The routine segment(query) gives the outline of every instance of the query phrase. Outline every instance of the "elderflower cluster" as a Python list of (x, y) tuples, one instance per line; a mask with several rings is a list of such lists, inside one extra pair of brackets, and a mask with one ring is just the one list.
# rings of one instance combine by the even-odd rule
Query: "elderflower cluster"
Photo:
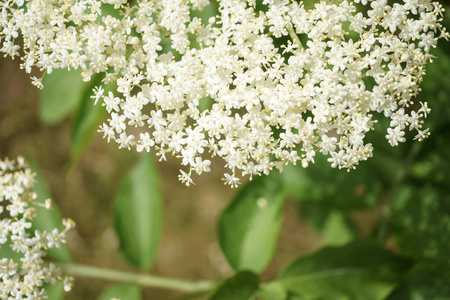
[[(103, 84), (95, 89), (95, 102), (101, 101), (111, 117), (99, 129), (108, 140), (115, 140), (121, 148), (134, 148), (138, 151), (155, 151), (163, 160), (168, 153), (180, 158), (185, 169), (181, 171), (180, 180), (188, 185), (193, 183), (191, 175), (210, 171), (211, 157), (220, 156), (226, 163), (225, 182), (233, 186), (239, 184), (241, 176), (268, 174), (274, 167), (282, 171), (284, 164), (300, 162), (305, 168), (319, 152), (328, 156), (332, 167), (352, 168), (373, 155), (373, 146), (364, 139), (379, 118), (391, 119), (386, 138), (393, 147), (405, 141), (405, 131), (416, 131), (416, 140), (428, 137), (428, 130), (422, 128), (423, 119), (429, 111), (426, 103), (414, 103), (427, 63), (431, 58), (430, 49), (436, 46), (437, 40), (450, 36), (440, 24), (443, 9), (438, 3), (427, 0), (408, 0), (390, 5), (387, 0), (321, 1), (310, 7), (305, 7), (302, 1), (278, 0), (223, 0), (219, 1), (193, 0), (134, 1), (131, 6), (124, 0), (4, 0), (0, 7), (1, 51), (8, 55), (22, 58), (22, 67), (29, 73), (34, 65), (47, 73), (59, 68), (81, 68), (84, 80), (89, 81), (96, 73), (105, 73)], [(208, 19), (196, 17), (205, 9), (218, 11), (216, 15)], [(116, 91), (105, 92), (105, 85), (116, 81)], [(23, 49), (15, 42), (20, 33), (23, 40)], [(34, 78), (35, 85), (41, 86), (41, 79)]]
[(56, 228), (49, 232), (37, 230), (31, 232), (33, 220), (36, 216), (36, 209), (32, 206), (39, 205), (51, 209), (51, 200), (46, 200), (44, 204), (37, 202), (37, 194), (31, 191), (35, 183), (34, 179), (35, 175), (27, 166), (23, 158), (18, 156), (17, 160), (0, 159), (0, 212), (2, 216), (0, 220), (0, 248), (3, 254), (11, 252), (10, 258), (0, 258), (0, 299), (46, 299), (47, 295), (43, 287), (44, 284), (54, 284), (59, 281), (63, 281), (65, 290), (70, 290), (73, 278), (69, 277), (63, 277), (60, 269), (52, 263), (45, 263), (43, 259), (47, 253), (43, 250), (60, 247), (65, 241), (65, 233), (75, 224), (69, 219), (63, 220), (64, 230), (60, 231)]

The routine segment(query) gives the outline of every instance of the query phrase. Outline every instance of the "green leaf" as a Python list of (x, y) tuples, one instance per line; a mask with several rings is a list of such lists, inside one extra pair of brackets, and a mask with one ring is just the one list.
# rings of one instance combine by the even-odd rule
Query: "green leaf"
[(58, 300), (63, 299), (65, 293), (64, 289), (64, 285), (60, 282), (58, 282), (54, 285), (47, 283), (48, 284), (44, 284), (44, 288), (47, 294), (48, 298), (48, 300)]
[(158, 175), (151, 158), (149, 154), (145, 153), (141, 157), (137, 164), (123, 180), (119, 187), (118, 193), (114, 200), (114, 213), (115, 229), (119, 238), (122, 252), (129, 262), (143, 269), (148, 270), (153, 264), (156, 254), (161, 234), (162, 220), (162, 215), (161, 198), (158, 180)]
[(201, 11), (192, 9), (190, 10), (190, 14), (192, 17), (196, 17), (201, 18), (203, 24), (206, 25), (208, 24), (209, 18), (214, 17), (216, 17), (219, 13), (218, 4), (213, 1), (211, 1), (209, 5), (205, 6)]
[[(448, 74), (448, 70), (450, 67), (450, 57), (449, 52), (450, 48), (449, 43), (440, 43), (438, 47), (431, 50), (431, 54), (435, 56), (434, 62), (427, 64), (426, 75), (424, 76), (423, 87), (422, 91), (419, 94), (419, 98), (425, 100), (425, 101), (430, 100), (429, 96), (435, 96), (433, 95), (429, 95), (433, 92), (436, 92), (444, 88), (444, 91), (448, 91), (450, 88), (448, 84), (450, 81), (450, 75)], [(446, 108), (447, 112), (448, 110), (447, 106)], [(432, 113), (430, 116), (433, 117)]]
[(115, 18), (118, 19), (122, 19), (120, 12), (122, 10), (118, 9), (116, 9), (115, 10), (114, 5), (103, 3), (101, 6), (102, 13), (101, 16), (98, 17), (98, 21), (100, 22), (102, 18), (106, 16), (110, 16)]
[(113, 298), (116, 298), (122, 300), (137, 300), (141, 299), (141, 293), (140, 289), (136, 286), (127, 284), (119, 284), (121, 285), (116, 285), (112, 286), (103, 292), (98, 299), (99, 300), (109, 300)]
[(52, 73), (44, 76), (43, 83), (45, 88), (41, 92), (39, 113), (41, 121), (47, 124), (54, 124), (59, 122), (72, 112), (77, 107), (83, 96), (89, 84), (83, 81), (81, 75), (81, 69), (68, 71), (64, 69), (55, 69)]
[(287, 299), (288, 296), (287, 292), (281, 284), (277, 282), (270, 282), (270, 283), (262, 285), (255, 296), (255, 300), (283, 300)]
[(220, 245), (225, 256), (232, 267), (236, 270), (251, 270), (255, 272), (260, 272), (267, 266), (273, 254), (278, 234), (282, 219), (282, 210), (284, 202), (284, 194), (278, 173), (273, 172), (270, 176), (266, 176), (258, 177), (254, 179), (241, 189), (221, 215), (218, 222), (218, 232)]
[(450, 194), (441, 192), (441, 190), (429, 185), (427, 185), (421, 188), (410, 185), (404, 185), (396, 194), (392, 196), (395, 213), (392, 219), (392, 229), (402, 253), (412, 257), (420, 263), (429, 267), (435, 269), (445, 272), (450, 276), (450, 258), (449, 254), (450, 244), (450, 237), (448, 233), (450, 232)]
[[(71, 136), (72, 134), (71, 149), (71, 157), (72, 163), (76, 162), (83, 152), (104, 118), (106, 111), (104, 107), (102, 107), (100, 101), (94, 106), (94, 102), (91, 97), (93, 94), (93, 88), (100, 85), (103, 76), (96, 76), (95, 80), (87, 90), (78, 108), (74, 119), (72, 123), (72, 129)], [(115, 88), (115, 84), (110, 84), (104, 88), (105, 90), (104, 94), (107, 94)]]
[(347, 213), (339, 210), (330, 210), (324, 207), (310, 203), (301, 203), (300, 210), (303, 217), (309, 221), (312, 226), (322, 234), (325, 244), (329, 246), (334, 246), (343, 245), (349, 242), (357, 236), (357, 231), (355, 226)]
[(206, 110), (211, 108), (213, 103), (213, 99), (211, 97), (207, 96), (200, 99), (199, 102), (198, 108), (200, 112), (202, 112)]
[(352, 240), (356, 237), (356, 233), (353, 227), (349, 223), (348, 218), (344, 214), (339, 211), (332, 211), (328, 216), (323, 228), (322, 233), (325, 241), (327, 245), (332, 246), (337, 246), (346, 244)]
[(5, 244), (1, 244), (0, 247), (0, 258), (6, 258), (11, 259), (16, 263), (20, 263), (20, 259), (23, 258), (23, 254), (19, 252), (13, 251), (11, 247), (9, 246), (11, 243), (11, 241), (9, 237), (8, 240)]
[(407, 276), (401, 283), (385, 300), (446, 300), (450, 299), (450, 281), (447, 279), (431, 271), (422, 269), (418, 269), (407, 275)]
[(259, 283), (259, 279), (254, 273), (247, 271), (243, 271), (236, 274), (232, 277), (224, 281), (213, 293), (208, 299), (211, 300), (246, 300), (251, 299), (252, 295), (258, 290)]
[(411, 266), (410, 262), (394, 255), (388, 251), (374, 244), (364, 241), (356, 241), (341, 247), (326, 247), (310, 255), (301, 257), (292, 263), (280, 276), (279, 281), (288, 291), (299, 295), (299, 299), (321, 299), (332, 300), (336, 299), (357, 300), (375, 300), (382, 299), (389, 293), (401, 274)]
[[(54, 228), (58, 228), (61, 232), (62, 228), (62, 217), (58, 209), (53, 202), (54, 207), (49, 210), (43, 207), (39, 206), (35, 206), (36, 212), (36, 217), (33, 221), (31, 231), (37, 230), (51, 232)], [(36, 174), (35, 180), (36, 180), (33, 190), (39, 197), (39, 201), (42, 203), (47, 199), (51, 198), (51, 195), (43, 177), (38, 171), (36, 167), (31, 162), (30, 164), (31, 167)], [(60, 261), (66, 262), (70, 261), (70, 256), (68, 248), (66, 244), (64, 244), (59, 248), (52, 248), (47, 250), (47, 256), (55, 260)]]
[(296, 294), (291, 292), (292, 293), (289, 293), (287, 298), (285, 299), (288, 300), (304, 300), (308, 299), (304, 297), (304, 296)]
[(304, 168), (299, 165), (289, 165), (285, 167), (282, 176), (285, 185), (288, 193), (302, 203), (308, 203), (316, 205), (321, 208), (347, 210), (371, 207), (378, 203), (382, 193), (383, 188), (383, 184), (375, 175), (372, 170), (368, 165), (364, 163), (357, 167), (357, 169), (349, 172), (342, 170), (331, 168), (324, 155), (318, 155), (315, 159), (316, 163)]

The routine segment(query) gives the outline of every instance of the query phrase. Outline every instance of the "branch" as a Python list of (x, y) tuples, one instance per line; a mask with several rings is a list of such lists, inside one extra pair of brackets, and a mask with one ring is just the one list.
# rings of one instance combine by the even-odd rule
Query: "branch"
[(75, 277), (87, 277), (107, 280), (134, 284), (146, 287), (153, 287), (188, 292), (198, 292), (210, 290), (214, 285), (214, 283), (210, 281), (197, 281), (193, 282), (170, 278), (168, 278), (139, 273), (131, 273), (109, 269), (91, 266), (68, 263), (60, 265), (64, 272)]

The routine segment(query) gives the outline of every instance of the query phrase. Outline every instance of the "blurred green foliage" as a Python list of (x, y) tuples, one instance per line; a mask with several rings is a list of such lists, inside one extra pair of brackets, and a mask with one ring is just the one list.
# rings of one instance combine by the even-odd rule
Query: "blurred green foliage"
[(102, 294), (98, 299), (101, 300), (109, 300), (113, 299), (128, 300), (136, 300), (141, 299), (141, 295), (140, 289), (133, 285), (124, 284), (120, 284), (122, 285), (116, 285), (112, 286), (105, 290)]
[(222, 284), (221, 283), (208, 299), (209, 300), (227, 300), (246, 299), (250, 299), (257, 290), (259, 285), (259, 281), (258, 277), (254, 273), (246, 271), (239, 272), (230, 278), (225, 280)]
[(330, 247), (324, 248), (310, 255), (301, 257), (288, 266), (279, 278), (279, 282), (291, 293), (305, 299), (365, 299), (370, 300), (381, 299), (388, 294), (393, 285), (403, 272), (412, 265), (409, 261), (398, 257), (374, 243), (356, 240), (341, 247)]

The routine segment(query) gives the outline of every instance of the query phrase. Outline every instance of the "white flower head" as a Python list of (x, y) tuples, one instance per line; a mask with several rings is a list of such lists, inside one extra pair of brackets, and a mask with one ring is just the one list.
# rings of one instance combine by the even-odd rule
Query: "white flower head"
[(0, 247), (9, 247), (19, 253), (20, 259), (15, 260), (6, 258), (0, 259), (0, 275), (3, 283), (13, 280), (13, 284), (3, 284), (1, 288), (2, 299), (18, 299), (16, 295), (29, 299), (42, 299), (47, 297), (44, 287), (46, 283), (54, 284), (59, 281), (64, 281), (65, 290), (67, 291), (72, 282), (70, 277), (63, 277), (60, 270), (52, 264), (46, 264), (43, 259), (46, 254), (45, 249), (61, 247), (65, 240), (66, 231), (75, 226), (74, 222), (68, 219), (63, 221), (64, 230), (60, 231), (56, 228), (50, 232), (31, 229), (36, 213), (34, 206), (41, 206), (47, 209), (51, 207), (49, 198), (43, 203), (38, 202), (36, 194), (30, 190), (34, 187), (35, 175), (28, 167), (24, 159), (20, 157), (15, 160), (4, 159), (0, 161), (0, 166), (8, 166), (0, 170), (0, 202), (6, 202), (6, 209), (3, 213), (3, 217), (0, 221)]
[[(303, 167), (313, 162), (317, 151), (328, 156), (332, 167), (351, 169), (372, 156), (372, 145), (366, 142), (365, 137), (379, 117), (391, 119), (386, 137), (392, 146), (405, 141), (406, 131), (417, 131), (419, 141), (429, 135), (420, 127), (429, 110), (425, 102), (419, 110), (413, 106), (426, 65), (432, 58), (430, 51), (441, 37), (446, 39), (450, 36), (441, 25), (442, 7), (431, 1), (405, 1), (391, 5), (388, 1), (357, 0), (332, 2), (323, 0), (306, 9), (301, 1), (264, 1), (268, 11), (258, 11), (255, 1), (224, 0), (220, 1), (194, 0), (136, 1), (130, 6), (123, 0), (101, 0), (79, 1), (72, 5), (62, 5), (59, 1), (17, 0), (0, 2), (0, 51), (14, 58), (24, 52), (22, 67), (29, 73), (34, 65), (50, 74), (56, 68), (81, 68), (83, 80), (88, 81), (96, 74), (105, 73), (103, 83), (117, 82), (117, 89), (104, 94), (105, 87), (97, 87), (94, 94), (95, 103), (100, 100), (111, 118), (100, 129), (108, 140), (114, 140), (120, 147), (145, 151), (152, 149), (164, 160), (167, 152), (179, 157), (188, 170), (179, 176), (181, 181), (192, 185), (190, 174), (209, 172), (209, 157), (219, 156), (226, 162), (225, 182), (235, 187), (239, 181), (234, 173), (251, 176), (269, 173), (273, 168), (282, 169), (285, 164), (300, 161)], [(218, 14), (205, 21), (192, 15), (192, 11), (205, 9), (209, 5), (219, 5)], [(101, 3), (113, 4), (121, 17), (101, 16)], [(24, 38), (23, 51), (14, 43), (20, 33)], [(291, 40), (280, 46), (278, 40), (282, 38)], [(34, 83), (40, 87), (40, 79), (34, 78)], [(27, 10), (20, 8), (20, 4), (27, 4)], [(363, 4), (366, 10), (357, 11)]]

